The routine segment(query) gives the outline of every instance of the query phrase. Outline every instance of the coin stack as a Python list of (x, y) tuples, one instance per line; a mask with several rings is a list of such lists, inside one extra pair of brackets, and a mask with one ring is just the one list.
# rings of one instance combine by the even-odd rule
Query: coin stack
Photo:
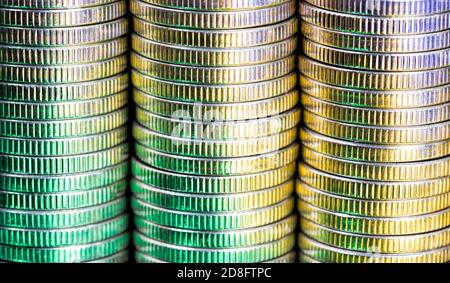
[(300, 260), (304, 262), (387, 263), (414, 262), (450, 262), (450, 57), (450, 2), (446, 0), (307, 0), (300, 3), (301, 16), (302, 46), (304, 55), (300, 59), (302, 98), (305, 127), (300, 130), (303, 162), (299, 166), (300, 180), (297, 184), (299, 202), (301, 233), (299, 237)]
[(128, 76), (126, 72), (127, 62), (127, 25), (125, 1), (101, 0), (0, 0), (0, 235), (0, 260), (23, 262), (122, 262), (127, 260), (127, 246), (130, 238), (126, 232), (128, 219), (124, 213), (127, 202), (125, 198), (128, 150), (127, 145), (126, 113)]
[(300, 112), (296, 107), (299, 97), (296, 87), (295, 61), (294, 54), (297, 43), (296, 2), (291, 0), (210, 0), (131, 0), (131, 11), (134, 15), (131, 59), (136, 119), (133, 129), (135, 144), (135, 158), (132, 162), (132, 207), (136, 216), (134, 238), (137, 262), (289, 262), (295, 259), (294, 249), (296, 217), (293, 213), (293, 200), (295, 165), (298, 150), (296, 126), (300, 118)]

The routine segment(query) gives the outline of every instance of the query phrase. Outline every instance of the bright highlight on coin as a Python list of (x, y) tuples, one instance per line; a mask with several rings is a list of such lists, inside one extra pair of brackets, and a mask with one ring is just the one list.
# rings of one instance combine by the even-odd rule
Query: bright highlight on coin
[(300, 262), (377, 263), (409, 263), (450, 262), (450, 242), (448, 234), (450, 227), (449, 179), (450, 175), (449, 152), (450, 133), (448, 127), (450, 120), (449, 111), (450, 65), (447, 54), (450, 50), (449, 29), (450, 5), (448, 1), (404, 0), (351, 0), (302, 0), (300, 4), (302, 43), (303, 54), (299, 57), (301, 97), (304, 113), (304, 126), (300, 131), (302, 161), (299, 165), (299, 178), (296, 185), (301, 231), (298, 238)]

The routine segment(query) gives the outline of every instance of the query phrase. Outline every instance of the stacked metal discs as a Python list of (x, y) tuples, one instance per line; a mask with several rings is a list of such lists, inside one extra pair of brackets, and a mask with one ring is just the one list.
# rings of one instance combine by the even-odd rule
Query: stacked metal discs
[(293, 248), (296, 219), (292, 213), (294, 205), (292, 195), (294, 188), (293, 178), (298, 147), (295, 142), (300, 114), (296, 106), (299, 96), (296, 89), (295, 58), (297, 21), (294, 17), (296, 9), (296, 1), (284, 0), (235, 1), (131, 0), (131, 11), (134, 15), (131, 59), (136, 119), (133, 129), (136, 157), (132, 162), (132, 205), (135, 215), (136, 231), (134, 235), (137, 262), (288, 262), (294, 260)]
[(301, 217), (300, 260), (306, 262), (450, 262), (450, 97), (450, 2), (435, 0), (380, 0), (376, 1), (356, 0), (308, 0), (300, 4), (304, 56), (300, 58), (302, 97), (305, 127), (301, 131), (303, 163), (299, 166), (300, 178), (297, 187)]
[(128, 76), (126, 72), (127, 26), (125, 1), (102, 0), (0, 0), (0, 235), (0, 261), (34, 262), (122, 262), (126, 260), (129, 237), (126, 232), (128, 219), (124, 213), (127, 202), (125, 198), (128, 150), (127, 145), (126, 113)]

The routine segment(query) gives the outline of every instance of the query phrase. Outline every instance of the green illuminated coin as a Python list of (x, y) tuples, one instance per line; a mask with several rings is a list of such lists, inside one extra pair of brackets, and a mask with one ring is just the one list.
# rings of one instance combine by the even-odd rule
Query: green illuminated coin
[(215, 140), (203, 140), (181, 138), (159, 134), (159, 133), (149, 130), (136, 123), (133, 126), (133, 136), (136, 141), (152, 149), (168, 153), (176, 152), (178, 155), (198, 157), (240, 157), (268, 153), (285, 147), (293, 143), (296, 139), (297, 133), (297, 129), (293, 128), (271, 136), (249, 139)]
[(80, 190), (72, 192), (54, 193), (50, 194), (34, 193), (26, 193), (8, 192), (0, 191), (0, 207), (7, 209), (27, 210), (34, 211), (36, 210), (41, 211), (51, 211), (75, 209), (99, 205), (110, 202), (120, 197), (125, 195), (128, 182), (126, 180), (122, 180), (111, 185), (104, 187), (87, 190)]
[(89, 261), (85, 261), (85, 263), (127, 263), (129, 260), (129, 252), (127, 248), (124, 250), (110, 256), (105, 257), (98, 259)]
[(170, 244), (189, 247), (206, 248), (225, 248), (248, 247), (274, 241), (284, 237), (294, 232), (296, 227), (297, 221), (296, 215), (292, 215), (275, 223), (259, 227), (238, 230), (216, 231), (200, 231), (180, 229), (158, 225), (139, 217), (135, 217), (135, 223), (137, 230), (145, 236), (152, 239)]
[(22, 228), (0, 227), (0, 245), (7, 245), (40, 248), (46, 248), (59, 247), (73, 245), (82, 245), (102, 241), (120, 234), (126, 231), (128, 226), (128, 215), (122, 215), (111, 219), (98, 223), (70, 228), (58, 229), (38, 229)]
[(295, 127), (300, 121), (301, 109), (295, 108), (280, 114), (262, 118), (242, 121), (207, 121), (211, 118), (190, 121), (190, 120), (160, 116), (146, 111), (138, 106), (135, 107), (137, 121), (141, 125), (148, 129), (158, 133), (174, 137), (198, 139), (220, 139), (224, 140), (233, 139), (243, 139), (263, 137), (274, 135)]
[(50, 174), (63, 174), (80, 173), (102, 169), (122, 162), (128, 158), (129, 152), (128, 144), (124, 144), (105, 150), (96, 152), (78, 155), (60, 156), (21, 156), (0, 154), (0, 163), (2, 166), (0, 169), (1, 172), (17, 174), (41, 174), (45, 175)]
[(92, 224), (116, 217), (125, 212), (127, 205), (127, 198), (122, 197), (108, 203), (90, 207), (77, 209), (56, 211), (30, 211), (22, 210), (0, 209), (0, 226), (8, 227), (21, 228), (49, 229), (72, 228)]
[(207, 248), (196, 248), (173, 245), (151, 239), (146, 237), (139, 233), (135, 232), (133, 236), (137, 250), (150, 256), (165, 261), (170, 262), (211, 263), (239, 263), (260, 262), (270, 260), (276, 258), (285, 254), (293, 249), (295, 245), (295, 236), (292, 234), (278, 240), (268, 243), (242, 248), (209, 249)]
[(175, 191), (165, 190), (149, 186), (132, 178), (131, 183), (131, 191), (136, 198), (146, 203), (163, 208), (178, 210), (186, 212), (208, 212), (212, 213), (221, 212), (233, 212), (257, 209), (269, 206), (274, 205), (291, 196), (294, 190), (294, 181), (290, 180), (278, 186), (261, 190), (243, 193), (229, 194), (197, 194), (183, 193)]
[(0, 136), (10, 137), (33, 138), (61, 138), (87, 136), (113, 130), (125, 125), (128, 119), (128, 110), (126, 107), (116, 111), (102, 115), (77, 119), (57, 120), (42, 121), (26, 120), (0, 119)]
[(37, 248), (0, 245), (0, 258), (16, 262), (50, 263), (72, 263), (88, 261), (108, 257), (121, 251), (127, 247), (131, 238), (128, 233), (123, 233), (123, 234), (98, 242), (88, 244), (63, 247), (49, 248)]
[(199, 194), (212, 194), (241, 193), (255, 191), (280, 185), (293, 177), (295, 173), (296, 164), (294, 162), (278, 168), (258, 173), (233, 176), (216, 176), (212, 178), (208, 176), (189, 175), (170, 172), (148, 166), (133, 157), (131, 162), (132, 172), (134, 178), (151, 186), (158, 188), (171, 190), (181, 192)]
[(52, 103), (34, 103), (16, 102), (0, 100), (0, 118), (8, 119), (51, 120), (55, 120), (79, 118), (102, 115), (122, 108), (128, 103), (128, 91), (118, 93), (94, 99), (81, 101), (71, 101)]
[[(138, 263), (168, 263), (156, 258), (155, 258), (136, 250), (135, 253), (135, 258)], [(278, 257), (277, 258), (265, 261), (264, 263), (294, 263), (296, 258), (296, 253), (297, 252), (294, 251), (290, 252), (285, 255)]]
[(124, 161), (116, 165), (110, 166), (100, 170), (90, 171), (79, 174), (45, 175), (14, 174), (6, 173), (0, 173), (0, 186), (2, 190), (7, 192), (30, 193), (56, 193), (71, 192), (81, 190), (87, 190), (107, 186), (112, 184), (127, 177), (128, 173), (128, 161)]
[(95, 99), (126, 90), (128, 86), (128, 73), (122, 73), (110, 77), (98, 80), (68, 84), (25, 84), (6, 82), (0, 82), (0, 91), (2, 94), (2, 99), (8, 101), (16, 101), (32, 103), (51, 103), (71, 101), (88, 100)]
[(254, 156), (234, 158), (219, 158), (221, 159), (188, 157), (162, 153), (145, 147), (138, 143), (135, 143), (135, 153), (138, 158), (148, 165), (165, 170), (182, 173), (198, 175), (237, 175), (258, 173), (284, 166), (296, 160), (299, 150), (299, 145), (295, 143), (283, 149), (269, 153)]
[(149, 221), (164, 226), (168, 226), (176, 228), (195, 230), (207, 230), (211, 231), (224, 230), (241, 229), (262, 226), (276, 222), (286, 217), (292, 213), (294, 206), (294, 200), (290, 197), (277, 204), (258, 209), (235, 212), (216, 212), (212, 213), (204, 212), (187, 212), (175, 210), (171, 210), (154, 206), (132, 196), (131, 201), (131, 206), (136, 216), (144, 218)]
[(82, 154), (104, 150), (121, 144), (127, 141), (127, 127), (120, 127), (120, 128), (95, 135), (80, 137), (53, 139), (36, 139), (24, 138), (0, 137), (0, 152), (6, 154), (21, 155), (36, 156), (67, 155), (73, 155)]

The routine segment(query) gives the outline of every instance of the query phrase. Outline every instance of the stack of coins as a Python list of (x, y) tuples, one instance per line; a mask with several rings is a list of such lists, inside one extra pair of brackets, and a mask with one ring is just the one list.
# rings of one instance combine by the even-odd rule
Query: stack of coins
[(300, 118), (300, 112), (296, 107), (299, 97), (296, 87), (295, 61), (294, 54), (297, 43), (296, 2), (291, 0), (235, 0), (230, 1), (212, 0), (131, 0), (131, 11), (134, 15), (131, 59), (136, 119), (133, 129), (136, 157), (132, 162), (132, 207), (134, 211), (136, 228), (134, 238), (137, 262), (289, 262), (295, 259), (294, 249), (296, 217), (292, 214), (294, 205), (293, 199), (295, 166), (298, 150), (296, 126)]
[(128, 219), (124, 213), (127, 201), (125, 196), (128, 152), (127, 143), (126, 113), (128, 76), (126, 72), (127, 62), (127, 26), (125, 1), (104, 0), (0, 0), (0, 235), (0, 261), (32, 262), (126, 262), (129, 236), (126, 232)]
[(450, 83), (450, 2), (435, 0), (306, 0), (300, 4), (304, 55), (300, 59), (302, 98), (305, 126), (301, 131), (303, 163), (299, 166), (300, 178), (297, 187), (301, 217), (300, 260), (306, 262), (345, 262), (350, 263), (377, 262), (446, 262), (450, 260)]

